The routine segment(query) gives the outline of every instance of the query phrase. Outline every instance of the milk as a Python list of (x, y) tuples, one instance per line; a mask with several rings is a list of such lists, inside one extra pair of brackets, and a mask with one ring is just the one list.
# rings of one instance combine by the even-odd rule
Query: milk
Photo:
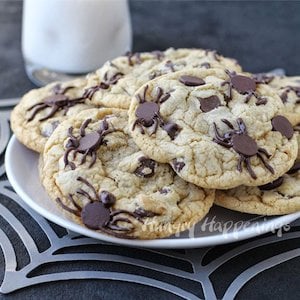
[(131, 40), (132, 34), (128, 4), (126, 0), (24, 0), (23, 15), (22, 40), (22, 50), (25, 62), (47, 68), (53, 71), (68, 73), (85, 73), (97, 69), (106, 61), (122, 54), (131, 49)]

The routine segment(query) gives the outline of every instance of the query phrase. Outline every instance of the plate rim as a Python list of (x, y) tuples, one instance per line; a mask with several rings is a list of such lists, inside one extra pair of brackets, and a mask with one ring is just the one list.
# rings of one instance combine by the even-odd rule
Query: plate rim
[(171, 239), (169, 238), (149, 240), (144, 240), (124, 239), (111, 236), (86, 228), (78, 224), (71, 220), (67, 220), (56, 214), (48, 211), (31, 198), (22, 188), (20, 184), (15, 180), (14, 171), (12, 167), (12, 157), (13, 149), (19, 144), (24, 147), (13, 134), (6, 148), (4, 163), (7, 176), (10, 183), (23, 202), (24, 201), (31, 209), (45, 218), (59, 225), (72, 231), (88, 237), (93, 238), (107, 242), (117, 244), (124, 246), (146, 248), (177, 249), (198, 248), (220, 245), (244, 240), (249, 238), (256, 237), (271, 231), (273, 228), (277, 228), (278, 225), (282, 226), (291, 223), (300, 217), (300, 212), (296, 212), (291, 214), (275, 217), (267, 222), (273, 225), (271, 226), (264, 226), (263, 229), (257, 232), (257, 227), (248, 227), (238, 232), (238, 238), (236, 237), (237, 233), (233, 232), (226, 233), (226, 238), (223, 233), (215, 235), (202, 237), (192, 237)]

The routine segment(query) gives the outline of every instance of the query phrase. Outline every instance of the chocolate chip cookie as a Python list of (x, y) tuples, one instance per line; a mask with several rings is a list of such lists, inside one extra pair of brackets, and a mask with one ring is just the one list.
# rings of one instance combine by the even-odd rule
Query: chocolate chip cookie
[(175, 72), (184, 68), (204, 68), (219, 67), (228, 69), (234, 71), (240, 72), (241, 68), (234, 59), (226, 58), (218, 54), (214, 51), (199, 49), (176, 49), (170, 48), (163, 52), (158, 51), (139, 53), (129, 53), (127, 56), (119, 57), (107, 63), (94, 74), (89, 75), (88, 86), (86, 89), (86, 94), (95, 104), (107, 107), (112, 107), (128, 109), (130, 105), (131, 98), (137, 89), (149, 80), (167, 73)]
[(84, 111), (77, 116), (69, 118), (59, 125), (46, 144), (44, 154), (44, 164), (42, 172), (42, 181), (51, 198), (56, 201), (63, 211), (79, 223), (91, 229), (96, 230), (119, 237), (145, 239), (162, 238), (187, 229), (203, 218), (208, 212), (214, 201), (214, 190), (206, 190), (184, 181), (172, 170), (168, 164), (160, 164), (146, 156), (136, 145), (129, 134), (127, 111), (115, 109), (93, 109)]
[(83, 97), (83, 92), (86, 85), (86, 79), (77, 79), (72, 81), (64, 83), (54, 83), (42, 88), (32, 90), (23, 96), (19, 104), (13, 109), (11, 116), (11, 127), (16, 136), (19, 141), (29, 148), (37, 152), (41, 153), (47, 140), (59, 123), (67, 117), (78, 113), (82, 110), (95, 107), (95, 105), (91, 104), (89, 99)]
[(281, 99), (273, 90), (265, 84), (257, 84), (252, 78), (245, 75), (220, 69), (207, 69), (203, 70), (189, 69), (159, 77), (147, 83), (138, 90), (133, 98), (129, 112), (129, 125), (133, 139), (145, 154), (157, 161), (170, 164), (180, 177), (201, 187), (209, 188), (226, 189), (242, 185), (254, 186), (261, 185), (274, 180), (285, 173), (293, 164), (296, 158), (298, 149), (296, 137), (293, 133), (293, 128), (287, 119), (279, 114), (283, 106)]
[(216, 191), (216, 196), (215, 203), (220, 206), (233, 210), (252, 214), (269, 215), (277, 215), (293, 213), (293, 212), (300, 211), (300, 163), (298, 160), (294, 165), (287, 173), (270, 183), (257, 187), (252, 187), (242, 186), (232, 189), (224, 191)]

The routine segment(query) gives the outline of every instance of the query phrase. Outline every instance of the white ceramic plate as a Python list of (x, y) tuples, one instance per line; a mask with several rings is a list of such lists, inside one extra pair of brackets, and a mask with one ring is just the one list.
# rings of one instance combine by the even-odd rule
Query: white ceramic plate
[[(179, 235), (164, 239), (143, 241), (137, 240), (130, 240), (113, 237), (89, 229), (75, 223), (63, 215), (54, 202), (49, 199), (40, 182), (38, 172), (38, 154), (28, 149), (18, 142), (13, 135), (8, 145), (5, 158), (5, 163), (7, 175), (14, 189), (25, 202), (34, 210), (49, 220), (70, 230), (86, 236), (114, 243), (131, 246), (158, 248), (192, 248), (210, 246), (232, 242), (245, 239), (259, 235), (276, 229), (295, 220), (300, 217), (300, 212), (284, 216), (272, 217), (257, 216), (235, 212), (218, 207), (213, 207), (205, 219), (190, 230)], [(284, 226), (282, 230), (286, 230), (289, 228)]]

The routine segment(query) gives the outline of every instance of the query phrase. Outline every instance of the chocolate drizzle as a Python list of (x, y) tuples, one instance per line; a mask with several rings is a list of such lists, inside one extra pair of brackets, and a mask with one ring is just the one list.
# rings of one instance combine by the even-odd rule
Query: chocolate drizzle
[(157, 90), (157, 94), (153, 102), (146, 102), (146, 96), (148, 88), (148, 85), (146, 85), (143, 92), (142, 96), (139, 94), (137, 98), (140, 104), (137, 108), (135, 114), (137, 118), (133, 125), (132, 130), (134, 130), (136, 126), (139, 126), (142, 134), (146, 134), (145, 133), (144, 127), (148, 128), (154, 126), (152, 132), (150, 132), (150, 136), (156, 132), (159, 126), (167, 132), (171, 139), (175, 138), (180, 130), (179, 126), (177, 124), (170, 122), (165, 122), (160, 115), (160, 105), (169, 99), (171, 95), (170, 94), (173, 90), (166, 93), (163, 92), (162, 88), (158, 87)]
[(239, 75), (235, 73), (237, 72), (232, 72), (226, 71), (229, 77), (229, 80), (224, 81), (221, 85), (223, 86), (227, 84), (228, 84), (229, 88), (229, 95), (227, 99), (227, 101), (233, 100), (232, 99), (232, 89), (235, 89), (239, 94), (246, 95), (245, 102), (247, 104), (253, 95), (257, 100), (255, 105), (263, 105), (267, 103), (267, 99), (256, 94), (256, 81), (252, 78), (243, 75)]
[(96, 161), (96, 153), (101, 145), (106, 145), (107, 141), (103, 138), (110, 133), (114, 131), (108, 130), (109, 126), (106, 119), (101, 122), (100, 127), (97, 131), (89, 132), (91, 133), (86, 133), (86, 129), (92, 120), (93, 119), (86, 119), (82, 124), (79, 130), (79, 136), (73, 136), (73, 127), (68, 128), (68, 136), (69, 138), (66, 144), (66, 150), (64, 154), (64, 161), (65, 167), (70, 166), (73, 171), (76, 167), (74, 163), (69, 161), (69, 156), (72, 151), (74, 159), (77, 153), (83, 154), (81, 160), (80, 165), (86, 163), (86, 157), (89, 155), (92, 159), (90, 163), (89, 168), (93, 166)]
[[(143, 223), (142, 219), (156, 216), (156, 213), (139, 208), (132, 212), (125, 210), (118, 210), (112, 209), (116, 202), (116, 197), (111, 193), (107, 191), (103, 191), (97, 192), (93, 185), (81, 176), (76, 179), (83, 184), (88, 190), (83, 190), (83, 188), (79, 188), (76, 192), (76, 194), (88, 200), (88, 203), (82, 207), (75, 202), (74, 195), (70, 194), (69, 193), (68, 198), (73, 207), (71, 208), (63, 203), (59, 197), (55, 200), (63, 209), (81, 218), (83, 224), (90, 229), (103, 231), (116, 236), (125, 237), (134, 230), (134, 225), (131, 218), (133, 218), (142, 223)], [(122, 225), (123, 223), (130, 225), (129, 227)]]
[(155, 173), (156, 163), (155, 161), (146, 157), (140, 157), (138, 160), (140, 164), (136, 169), (134, 172), (134, 174), (140, 177), (148, 178), (153, 177)]
[(237, 121), (238, 129), (234, 129), (233, 125), (230, 121), (226, 119), (220, 120), (225, 124), (231, 129), (223, 135), (219, 133), (216, 123), (214, 123), (215, 136), (213, 139), (213, 141), (222, 146), (228, 148), (233, 148), (237, 154), (238, 153), (240, 157), (238, 161), (237, 168), (238, 172), (242, 172), (242, 165), (245, 164), (247, 170), (250, 175), (253, 179), (257, 179), (257, 177), (251, 166), (251, 157), (256, 156), (260, 159), (266, 168), (274, 175), (274, 170), (267, 162), (264, 157), (264, 156), (269, 159), (272, 156), (263, 148), (258, 147), (257, 142), (248, 135), (246, 125), (240, 117)]
[(283, 116), (279, 115), (275, 117), (274, 117), (271, 122), (274, 131), (278, 131), (279, 132), (288, 139), (290, 139), (293, 137), (294, 131), (294, 130), (291, 124), (288, 120), (288, 119)]
[(50, 112), (45, 116), (39, 119), (40, 122), (44, 121), (54, 116), (57, 112), (63, 110), (65, 116), (69, 109), (69, 108), (74, 106), (80, 103), (84, 103), (85, 99), (81, 97), (79, 98), (70, 99), (67, 95), (63, 94), (70, 89), (74, 87), (72, 86), (71, 86), (63, 88), (62, 89), (60, 84), (58, 84), (54, 86), (52, 90), (53, 94), (43, 99), (43, 101), (35, 104), (28, 108), (27, 111), (29, 111), (33, 110), (31, 115), (28, 119), (27, 121), (29, 122), (33, 120), (39, 112), (45, 109), (50, 108), (51, 108)]

